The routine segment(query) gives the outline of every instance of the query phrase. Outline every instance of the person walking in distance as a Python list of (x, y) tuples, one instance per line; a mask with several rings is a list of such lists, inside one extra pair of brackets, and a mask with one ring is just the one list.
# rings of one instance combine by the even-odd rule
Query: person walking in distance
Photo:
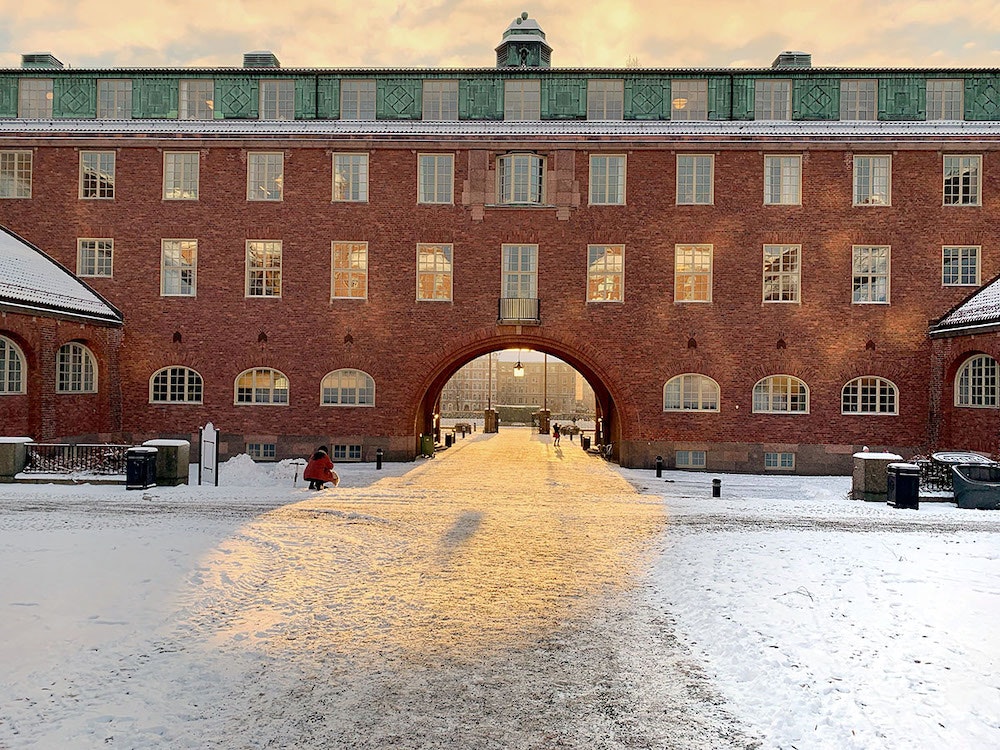
[(552, 436), (553, 434), (553, 446), (560, 446), (560, 439), (561, 435), (559, 426), (556, 422), (553, 426)]
[(326, 482), (331, 482), (336, 487), (339, 483), (339, 477), (334, 470), (334, 465), (329, 455), (329, 448), (321, 445), (311, 456), (303, 473), (303, 478), (309, 480), (309, 489), (316, 490), (321, 490)]

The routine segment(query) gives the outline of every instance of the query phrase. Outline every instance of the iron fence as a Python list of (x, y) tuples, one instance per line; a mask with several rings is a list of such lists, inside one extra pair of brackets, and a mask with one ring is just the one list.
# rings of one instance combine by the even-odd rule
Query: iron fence
[(540, 323), (540, 300), (536, 298), (500, 298), (498, 308), (498, 323)]
[(27, 443), (27, 463), (23, 473), (34, 474), (76, 474), (80, 473), (100, 475), (125, 475), (126, 453), (131, 446), (127, 445), (107, 444), (53, 444)]

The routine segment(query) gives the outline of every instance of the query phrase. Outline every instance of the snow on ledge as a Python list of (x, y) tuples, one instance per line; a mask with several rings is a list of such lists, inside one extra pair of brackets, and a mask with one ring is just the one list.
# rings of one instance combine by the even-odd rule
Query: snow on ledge
[(190, 441), (186, 440), (156, 439), (146, 441), (141, 445), (145, 446), (176, 447), (190, 446)]
[(902, 460), (902, 456), (892, 453), (857, 452), (853, 454), (853, 458), (870, 459), (876, 459), (885, 460), (900, 461)]
[(17, 444), (32, 443), (34, 442), (33, 438), (27, 437), (0, 437), (0, 444)]

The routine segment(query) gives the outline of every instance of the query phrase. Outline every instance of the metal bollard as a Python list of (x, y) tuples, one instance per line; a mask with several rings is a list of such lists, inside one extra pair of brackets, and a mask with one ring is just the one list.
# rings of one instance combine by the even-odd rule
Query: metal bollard
[(383, 450), (380, 446), (376, 451), (376, 470), (382, 470)]
[(716, 498), (721, 497), (721, 479), (716, 478), (712, 480), (712, 497)]
[(655, 463), (656, 477), (662, 477), (663, 461), (662, 456), (657, 455), (655, 459)]

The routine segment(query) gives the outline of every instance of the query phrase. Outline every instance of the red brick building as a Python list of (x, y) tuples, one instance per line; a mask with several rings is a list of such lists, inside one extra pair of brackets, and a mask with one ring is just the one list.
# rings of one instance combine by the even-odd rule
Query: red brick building
[[(646, 466), (659, 454), (671, 465), (747, 471), (843, 472), (862, 445), (909, 454), (939, 447), (997, 450), (996, 339), (993, 333), (931, 339), (928, 328), (1000, 272), (1000, 71), (816, 69), (802, 53), (782, 53), (770, 69), (582, 70), (547, 67), (551, 51), (533, 20), (512, 22), (497, 50), (497, 68), (405, 70), (285, 70), (265, 52), (246, 56), (244, 69), (69, 70), (43, 55), (0, 78), (0, 223), (42, 249), (122, 312), (125, 327), (93, 348), (107, 376), (96, 391), (108, 409), (50, 418), (44, 405), (48, 364), (24, 321), (0, 320), (0, 336), (22, 348), (28, 375), (25, 394), (0, 394), (4, 434), (26, 433), (40, 439), (114, 433), (125, 440), (193, 436), (207, 420), (222, 428), (225, 454), (302, 455), (318, 443), (332, 443), (341, 458), (413, 458), (445, 383), (464, 363), (507, 347), (548, 352), (576, 368), (594, 388), (603, 439), (625, 466)], [(990, 356), (964, 375), (963, 392), (994, 394), (957, 397), (959, 372), (979, 352)]]

